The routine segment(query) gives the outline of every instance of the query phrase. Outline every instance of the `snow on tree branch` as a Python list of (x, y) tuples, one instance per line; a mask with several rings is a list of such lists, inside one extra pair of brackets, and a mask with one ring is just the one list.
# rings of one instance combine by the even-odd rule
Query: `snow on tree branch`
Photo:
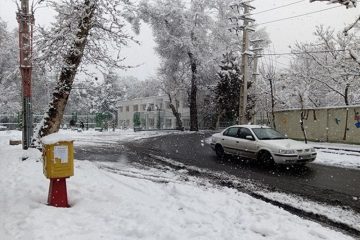
[[(37, 40), (37, 60), (40, 65), (55, 69), (59, 69), (59, 74), (54, 92), (47, 112), (42, 123), (38, 126), (34, 135), (34, 143), (36, 144), (39, 138), (58, 131), (61, 123), (74, 81), (76, 75), (81, 66), (92, 64), (103, 71), (110, 68), (126, 68), (120, 62), (125, 58), (120, 58), (120, 49), (131, 41), (136, 42), (133, 36), (126, 31), (126, 21), (132, 25), (135, 32), (139, 31), (139, 19), (137, 15), (135, 7), (127, 0), (120, 0), (116, 1), (108, 0), (84, 0), (80, 1), (70, 0), (63, 0), (59, 1), (49, 0), (45, 3), (57, 12), (56, 20), (49, 31), (40, 27), (40, 33)], [(114, 54), (117, 50), (118, 54)]]
[(360, 16), (354, 21), (355, 22), (349, 25), (349, 26), (345, 28), (343, 32), (345, 36), (349, 34), (347, 33), (356, 26), (360, 21)]
[(341, 4), (346, 6), (346, 8), (350, 8), (358, 6), (357, 5), (357, 0), (310, 0), (310, 2), (323, 1), (325, 1), (331, 3), (336, 3)]
[(68, 54), (69, 48), (73, 42), (79, 43), (86, 41), (81, 67), (89, 64), (93, 64), (106, 73), (106, 69), (117, 68), (129, 68), (129, 66), (125, 66), (121, 63), (125, 58), (120, 56), (120, 49), (132, 42), (138, 43), (134, 36), (127, 31), (127, 26), (130, 25), (135, 33), (139, 33), (139, 27), (140, 23), (136, 11), (136, 7), (132, 5), (127, 0), (117, 1), (106, 0), (94, 1), (95, 7), (94, 16), (91, 20), (90, 32), (87, 38), (78, 38), (76, 33), (81, 26), (86, 13), (83, 7), (85, 1), (64, 0), (58, 1), (50, 0), (45, 2), (48, 7), (54, 9), (58, 14), (56, 17), (56, 22), (52, 24), (50, 29), (39, 27), (36, 38), (36, 56), (35, 60), (40, 67), (45, 65), (52, 70), (57, 68), (63, 64), (62, 60)]
[(350, 49), (349, 51), (351, 58), (359, 64), (360, 67), (360, 56), (358, 55), (357, 54), (353, 49)]

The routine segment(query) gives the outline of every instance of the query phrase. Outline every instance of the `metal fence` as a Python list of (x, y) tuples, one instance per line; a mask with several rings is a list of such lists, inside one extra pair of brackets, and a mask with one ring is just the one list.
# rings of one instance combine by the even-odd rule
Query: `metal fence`
[[(80, 128), (83, 122), (84, 127), (88, 129), (89, 128), (95, 128), (97, 127), (102, 128), (113, 127), (107, 121), (116, 122), (113, 117), (109, 118), (103, 117), (104, 114), (72, 114), (70, 115), (64, 115), (62, 122), (60, 127), (65, 129), (72, 127), (76, 128)], [(0, 114), (0, 130), (7, 130), (22, 129), (22, 118), (21, 113), (7, 113), (3, 114)], [(43, 118), (44, 114), (33, 114), (33, 121), (34, 127), (39, 123), (40, 123)], [(70, 124), (71, 120), (73, 124)]]

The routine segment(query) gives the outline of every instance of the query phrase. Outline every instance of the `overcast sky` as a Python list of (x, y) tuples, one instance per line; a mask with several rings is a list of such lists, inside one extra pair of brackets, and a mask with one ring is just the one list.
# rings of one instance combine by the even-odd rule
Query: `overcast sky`
[[(316, 26), (319, 25), (331, 26), (339, 30), (343, 30), (344, 26), (352, 22), (360, 13), (360, 7), (351, 9), (347, 9), (343, 7), (325, 10), (339, 5), (333, 4), (329, 5), (324, 2), (319, 2), (311, 3), (307, 0), (302, 1), (296, 0), (254, 0), (253, 5), (257, 8), (252, 12), (256, 13), (292, 3), (300, 2), (289, 6), (253, 15), (257, 23), (262, 25), (258, 27), (265, 27), (270, 36), (272, 43), (271, 50), (280, 53), (289, 52), (289, 46), (294, 44), (297, 41), (301, 42), (314, 40), (313, 32)], [(152, 33), (149, 27), (143, 25), (141, 33), (138, 38), (141, 43), (141, 46), (134, 45), (129, 48), (123, 50), (123, 54), (128, 58), (126, 64), (138, 65), (142, 63), (141, 67), (121, 73), (125, 75), (133, 75), (142, 80), (155, 75), (159, 64), (159, 59), (153, 49), (155, 44), (152, 38)], [(16, 7), (14, 0), (0, 0), (0, 15), (1, 19), (7, 22), (9, 30), (17, 26), (15, 13)], [(36, 11), (36, 23), (42, 25), (47, 23), (52, 20), (53, 14), (47, 9), (43, 8)], [(323, 10), (324, 11), (304, 16), (266, 24), (261, 24), (271, 21), (318, 11)], [(279, 67), (285, 66), (288, 61), (287, 57), (282, 57), (275, 60), (279, 63)]]

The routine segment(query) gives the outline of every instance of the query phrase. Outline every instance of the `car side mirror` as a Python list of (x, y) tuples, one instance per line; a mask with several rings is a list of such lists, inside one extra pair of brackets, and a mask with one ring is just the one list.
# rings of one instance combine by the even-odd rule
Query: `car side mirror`
[(249, 135), (248, 134), (245, 138), (245, 139), (253, 141), (255, 140), (253, 136)]

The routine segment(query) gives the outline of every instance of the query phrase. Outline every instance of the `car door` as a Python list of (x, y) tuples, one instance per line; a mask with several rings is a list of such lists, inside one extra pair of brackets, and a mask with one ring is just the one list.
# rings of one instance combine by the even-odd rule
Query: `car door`
[(257, 144), (255, 140), (255, 138), (249, 128), (241, 127), (240, 129), (239, 127), (238, 137), (236, 142), (236, 146), (235, 148), (239, 149), (239, 155), (240, 155), (247, 158), (256, 158)]
[(237, 127), (231, 127), (224, 131), (222, 138), (221, 136), (221, 143), (226, 153), (233, 154), (237, 154), (236, 144), (235, 146), (235, 144), (237, 140), (237, 136), (239, 128)]

